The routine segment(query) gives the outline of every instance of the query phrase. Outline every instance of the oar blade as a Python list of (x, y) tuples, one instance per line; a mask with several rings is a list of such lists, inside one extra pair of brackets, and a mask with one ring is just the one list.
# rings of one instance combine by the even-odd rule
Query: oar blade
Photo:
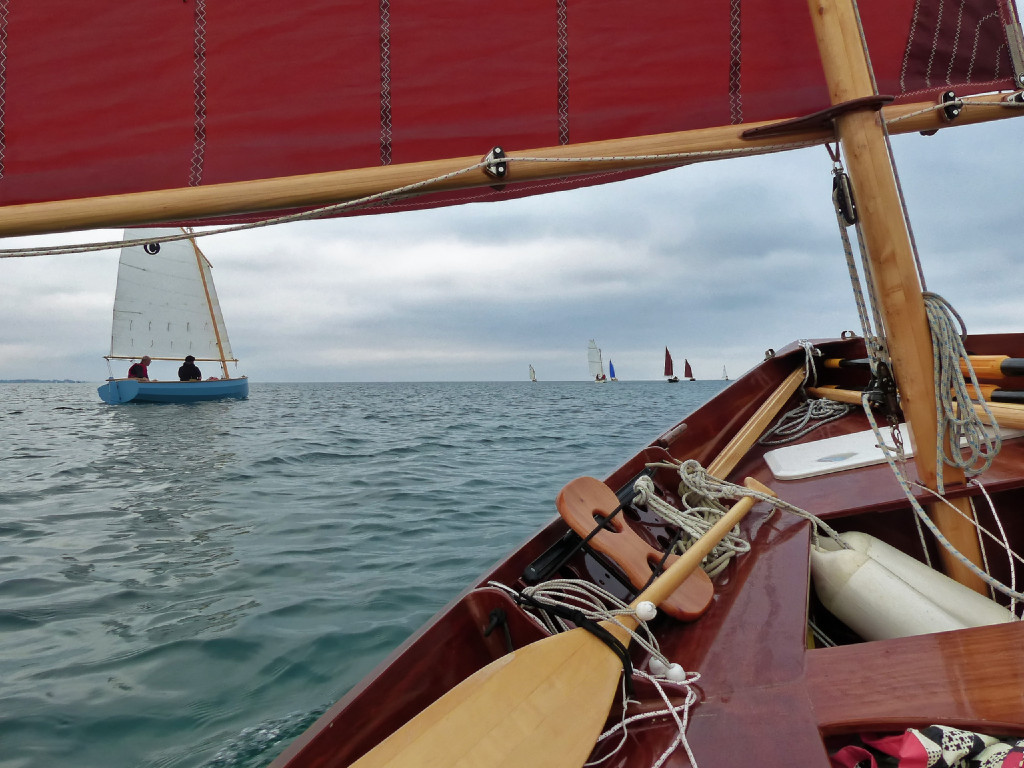
[(543, 639), (496, 660), (459, 684), (351, 766), (354, 768), (477, 768), (482, 765), (510, 768), (577, 768), (584, 764), (601, 732), (620, 682), (621, 660), (599, 639), (581, 628)]

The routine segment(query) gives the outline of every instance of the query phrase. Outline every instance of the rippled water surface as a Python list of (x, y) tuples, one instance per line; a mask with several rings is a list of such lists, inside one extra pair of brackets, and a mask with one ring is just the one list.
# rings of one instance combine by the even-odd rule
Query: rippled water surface
[(617, 382), (613, 383), (252, 384), (250, 400), (189, 405), (103, 405), (91, 384), (0, 384), (0, 766), (263, 766), (392, 649), (477, 577), (555, 515), (553, 497), (568, 480), (583, 474), (603, 476), (719, 390), (725, 382)]

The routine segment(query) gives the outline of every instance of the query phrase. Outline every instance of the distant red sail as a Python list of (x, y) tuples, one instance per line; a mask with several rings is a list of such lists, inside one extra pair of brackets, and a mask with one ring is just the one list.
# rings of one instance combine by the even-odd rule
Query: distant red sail
[(688, 379), (694, 379), (691, 367), (688, 361), (684, 359), (684, 377)]
[(673, 362), (669, 351), (666, 346), (665, 350), (665, 354), (664, 375), (668, 377), (673, 376)]
[[(805, 0), (736, 0), (715, 3), (615, 0), (523, 0), (511, 6), (497, 0), (339, 2), (335, 0), (251, 0), (245, 3), (36, 0), (16, 3), (0, 1), (0, 205), (63, 200), (487, 154), (492, 148), (527, 149), (804, 115), (830, 105)], [(860, 0), (859, 5), (880, 93), (918, 101), (950, 88), (959, 95), (1012, 87), (1012, 66), (1004, 27), (1013, 18), (1005, 0)], [(623, 178), (618, 173), (416, 199), (388, 210), (538, 193)]]

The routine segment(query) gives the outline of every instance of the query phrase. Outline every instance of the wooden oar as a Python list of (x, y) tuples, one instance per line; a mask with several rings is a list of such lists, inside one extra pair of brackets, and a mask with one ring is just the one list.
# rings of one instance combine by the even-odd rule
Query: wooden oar
[(1024, 403), (1024, 391), (1014, 390), (1008, 390), (993, 384), (979, 384), (978, 390), (971, 384), (966, 384), (968, 393), (974, 400), (978, 400), (978, 393), (980, 390), (981, 398), (989, 402), (1004, 403)]
[[(1024, 376), (1024, 358), (1013, 358), (1003, 355), (991, 355), (979, 356), (971, 355), (969, 358), (977, 376), (984, 380), (996, 380), (1006, 377), (1017, 377)], [(966, 375), (966, 367), (961, 361), (961, 369)]]
[[(807, 393), (815, 397), (828, 399), (834, 401), (860, 405), (862, 390), (846, 389), (841, 388), (836, 385), (823, 385), (818, 387), (807, 388)], [(1013, 404), (1019, 405), (1024, 403), (1024, 391), (1010, 390), (1005, 390), (993, 385), (982, 384), (980, 388), (983, 398), (990, 403)], [(973, 385), (968, 385), (969, 393), (976, 394)]]
[[(1013, 358), (1003, 355), (970, 355), (969, 360), (979, 381), (999, 382), (1009, 379), (1015, 383), (1020, 383), (1020, 377), (1024, 376), (1024, 358)], [(870, 369), (870, 360), (866, 358), (852, 359), (836, 358), (828, 358), (823, 361), (823, 367), (830, 369)], [(966, 363), (961, 361), (960, 366), (962, 373), (966, 376), (968, 372)]]
[[(989, 402), (988, 407), (1000, 426), (1015, 429), (1024, 429), (1024, 405), (1018, 400), (1010, 403)], [(860, 405), (862, 392), (858, 390), (844, 389), (829, 385), (819, 387), (807, 388), (807, 392), (814, 397), (827, 399), (839, 402)], [(972, 407), (985, 424), (990, 422), (981, 405), (977, 403), (972, 403)]]
[[(355, 763), (352, 768), (523, 768), (576, 768), (582, 766), (593, 749), (608, 716), (623, 670), (622, 661), (605, 643), (585, 629), (579, 628), (543, 639), (497, 659), (456, 686)], [(723, 537), (745, 516), (755, 502), (752, 497), (744, 497), (631, 604), (649, 601), (657, 605), (679, 586)], [(631, 639), (627, 631), (610, 621), (599, 624), (626, 646)], [(631, 629), (638, 624), (633, 618), (620, 617), (620, 622)], [(748, 477), (747, 486), (768, 489)]]

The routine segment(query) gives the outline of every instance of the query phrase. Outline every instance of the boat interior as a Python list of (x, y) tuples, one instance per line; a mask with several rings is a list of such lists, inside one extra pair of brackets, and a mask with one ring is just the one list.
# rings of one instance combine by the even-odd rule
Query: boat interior
[[(678, 734), (667, 726), (666, 700), (679, 705), (689, 691), (696, 694), (684, 731), (689, 750), (704, 764), (737, 765), (754, 757), (763, 765), (829, 765), (829, 754), (867, 733), (890, 733), (937, 724), (1003, 737), (1023, 737), (1024, 658), (1019, 652), (1023, 626), (1017, 621), (883, 639), (864, 638), (825, 607), (813, 587), (809, 562), (816, 533), (807, 518), (761, 501), (740, 525), (750, 548), (714, 577), (704, 605), (688, 618), (666, 605), (650, 625), (665, 656), (700, 678), (687, 686), (664, 685), (665, 700), (645, 679), (637, 679), (628, 714), (662, 713), (630, 727), (621, 746), (602, 765), (654, 764)], [(510, 592), (488, 585), (497, 582), (517, 591), (556, 578), (580, 579), (597, 584), (628, 602), (639, 590), (622, 564), (629, 556), (597, 546), (597, 537), (580, 537), (560, 515), (399, 648), (278, 759), (279, 766), (299, 757), (304, 765), (347, 766), (454, 685), (493, 661), (548, 634)], [(622, 504), (616, 525), (607, 523), (615, 509), (594, 509), (595, 531), (628, 539), (654, 571), (679, 530), (633, 500), (636, 479), (649, 476), (664, 503), (680, 506), (679, 474), (670, 465), (692, 459), (709, 468), (786, 380), (798, 382), (774, 409), (779, 414), (807, 399), (806, 384), (858, 391), (869, 385), (870, 372), (861, 367), (815, 367), (815, 379), (805, 378), (808, 344), (794, 344), (775, 353), (645, 447), (603, 481)], [(776, 447), (755, 442), (735, 458), (725, 480), (737, 483), (753, 477), (785, 502), (806, 511), (837, 532), (865, 532), (919, 561), (943, 562), (933, 536), (921, 536), (909, 498), (880, 452), (876, 462), (802, 478), (778, 479), (766, 458)], [(948, 499), (991, 497), (998, 521), (982, 502), (975, 506), (982, 528), (997, 530), (1014, 551), (1024, 539), (1024, 522), (1018, 512), (1024, 500), (1024, 443), (1009, 430), (998, 456), (977, 481), (945, 488)], [(872, 426), (858, 405), (789, 444), (806, 446), (867, 431)], [(1024, 357), (1024, 335), (969, 336), (965, 342), (970, 354)], [(994, 580), (1015, 585), (1019, 565), (995, 542), (984, 539), (984, 560)], [(813, 342), (814, 353), (824, 359), (854, 360), (866, 356), (863, 340), (851, 334), (841, 339)], [(632, 646), (632, 666), (641, 670), (649, 661), (646, 650)], [(686, 750), (675, 750), (665, 765), (690, 765)], [(623, 719), (618, 703), (609, 715), (609, 727)], [(994, 592), (993, 600), (1017, 610), (1006, 597)], [(922, 504), (930, 503), (929, 494), (914, 489)], [(695, 588), (691, 578), (677, 592)], [(913, 477), (914, 459), (905, 460)]]

